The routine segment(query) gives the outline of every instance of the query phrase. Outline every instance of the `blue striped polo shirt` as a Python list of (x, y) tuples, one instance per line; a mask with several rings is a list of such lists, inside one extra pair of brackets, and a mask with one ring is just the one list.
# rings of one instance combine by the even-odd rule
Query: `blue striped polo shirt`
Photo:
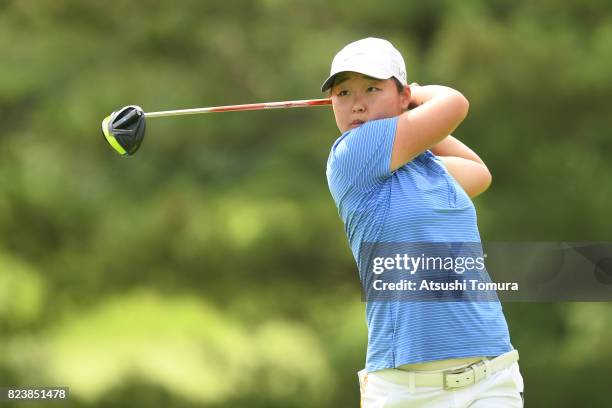
[[(327, 176), (329, 188), (339, 212), (356, 262), (360, 266), (360, 249), (364, 243), (431, 242), (480, 242), (475, 209), (471, 200), (438, 159), (429, 151), (424, 152), (397, 170), (390, 172), (391, 157), (398, 117), (366, 122), (361, 126), (343, 133), (333, 144), (327, 163)], [(499, 301), (474, 301), (448, 302), (366, 301), (366, 318), (368, 329), (368, 342), (366, 364), (367, 372), (404, 365), (444, 359), (481, 356), (497, 356), (513, 349), (509, 336), (507, 324)]]

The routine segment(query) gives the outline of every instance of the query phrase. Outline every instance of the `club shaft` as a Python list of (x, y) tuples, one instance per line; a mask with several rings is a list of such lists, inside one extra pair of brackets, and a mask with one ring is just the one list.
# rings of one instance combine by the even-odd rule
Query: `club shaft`
[(331, 99), (328, 98), (324, 99), (300, 100), (292, 101), (272, 102), (262, 103), (221, 106), (190, 109), (150, 112), (145, 113), (145, 118), (164, 117), (198, 114), (218, 112), (239, 111), (271, 109), (290, 108), (316, 106), (329, 105), (331, 104)]

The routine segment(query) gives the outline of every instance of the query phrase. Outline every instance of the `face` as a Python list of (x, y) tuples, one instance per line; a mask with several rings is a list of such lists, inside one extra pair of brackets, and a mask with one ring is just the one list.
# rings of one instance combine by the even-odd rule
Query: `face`
[(331, 90), (332, 103), (337, 126), (342, 133), (355, 128), (367, 121), (397, 116), (407, 109), (410, 101), (410, 91), (408, 87), (400, 94), (393, 78), (382, 80), (369, 77), (359, 73), (351, 72), (343, 72), (338, 75)]

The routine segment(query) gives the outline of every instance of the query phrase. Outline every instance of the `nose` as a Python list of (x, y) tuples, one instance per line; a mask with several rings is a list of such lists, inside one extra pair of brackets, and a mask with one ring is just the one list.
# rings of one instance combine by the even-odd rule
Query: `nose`
[(365, 106), (359, 101), (355, 101), (352, 108), (352, 112), (355, 113), (361, 113), (365, 111)]

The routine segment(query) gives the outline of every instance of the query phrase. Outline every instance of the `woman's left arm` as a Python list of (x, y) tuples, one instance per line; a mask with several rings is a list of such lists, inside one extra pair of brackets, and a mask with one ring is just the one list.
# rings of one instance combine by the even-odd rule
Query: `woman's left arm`
[(444, 164), (448, 171), (461, 186), (468, 195), (473, 198), (487, 190), (491, 183), (492, 177), (487, 167), (480, 157), (472, 150), (467, 146), (457, 139), (450, 135), (429, 150), (438, 157)]

